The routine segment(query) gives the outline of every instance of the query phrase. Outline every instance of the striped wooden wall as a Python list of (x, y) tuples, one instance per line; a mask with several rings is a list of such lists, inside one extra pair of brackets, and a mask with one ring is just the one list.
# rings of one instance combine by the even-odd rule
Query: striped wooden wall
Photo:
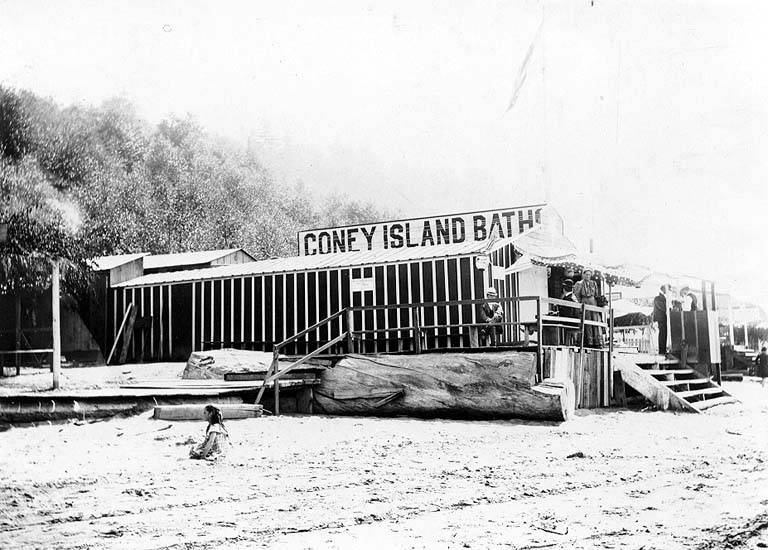
[[(139, 317), (151, 317), (150, 327), (136, 332), (128, 360), (138, 361), (186, 359), (191, 351), (226, 347), (270, 351), (273, 345), (299, 332), (345, 307), (399, 304), (483, 298), (486, 285), (482, 272), (476, 269), (470, 256), (371, 266), (258, 275), (175, 284), (113, 290), (112, 324), (111, 335), (116, 333), (127, 305), (132, 301), (138, 308)], [(354, 312), (355, 330), (393, 329), (389, 332), (367, 336), (362, 351), (369, 353), (410, 349), (410, 332), (397, 330), (412, 325), (411, 309)], [(465, 305), (422, 308), (422, 326), (477, 322), (477, 308)], [(427, 347), (449, 348), (469, 345), (468, 336), (459, 327), (450, 327), (427, 331)], [(304, 354), (345, 331), (344, 319), (339, 319), (329, 328), (323, 327), (309, 334), (306, 342), (300, 342), (287, 353)], [(515, 295), (514, 285), (498, 280), (500, 296)]]

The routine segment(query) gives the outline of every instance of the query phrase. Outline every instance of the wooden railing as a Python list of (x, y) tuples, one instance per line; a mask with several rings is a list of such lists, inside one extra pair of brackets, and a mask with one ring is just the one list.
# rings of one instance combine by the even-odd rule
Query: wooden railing
[[(507, 320), (494, 324), (471, 322), (423, 323), (425, 310), (433, 309), (431, 317), (437, 320), (439, 309), (443, 308), (446, 319), (450, 318), (448, 308), (466, 306), (477, 307), (491, 300), (485, 299), (452, 300), (432, 302), (348, 307), (347, 324), (352, 351), (358, 352), (370, 349), (378, 353), (376, 335), (398, 333), (398, 341), (402, 340), (402, 333), (407, 333), (411, 342), (409, 352), (420, 353), (427, 349), (428, 333), (433, 341), (441, 339), (464, 339), (467, 335), (462, 333), (462, 329), (468, 329), (471, 333), (481, 328), (496, 327), (512, 327), (512, 333), (519, 334), (519, 330), (523, 330), (523, 339), (504, 343), (513, 347), (533, 347), (528, 338), (530, 329), (535, 329), (537, 336), (535, 344), (538, 362), (538, 370), (541, 375), (545, 328), (568, 334), (572, 337), (579, 336), (573, 347), (579, 347), (582, 353), (585, 346), (584, 336), (586, 327), (595, 327), (598, 331), (605, 332), (606, 340), (602, 346), (612, 351), (612, 314), (611, 309), (568, 301), (536, 296), (497, 298), (491, 301), (501, 304), (519, 305), (527, 302), (535, 304), (535, 314), (528, 319)], [(362, 328), (355, 326), (354, 317), (355, 312), (399, 311), (405, 309), (410, 310), (411, 324), (384, 328)], [(543, 314), (544, 306), (556, 306), (561, 314)], [(570, 316), (562, 314), (561, 308), (570, 308), (574, 313)], [(393, 339), (387, 338), (383, 341), (385, 346)], [(599, 320), (590, 319), (594, 314)], [(460, 349), (466, 346), (451, 346)], [(562, 341), (551, 343), (561, 345)]]
[[(432, 309), (431, 317), (438, 320), (438, 309), (444, 309), (445, 319), (450, 319), (449, 309), (463, 306), (478, 307), (490, 301), (486, 299), (458, 300), (418, 303), (350, 306), (341, 310), (273, 346), (273, 358), (257, 397), (256, 403), (260, 402), (268, 383), (274, 383), (275, 401), (275, 414), (279, 414), (279, 379), (299, 366), (342, 343), (346, 353), (367, 353), (370, 348), (377, 354), (382, 338), (385, 347), (389, 347), (392, 341), (400, 342), (409, 341), (408, 348), (398, 350), (419, 354), (429, 349), (429, 340), (436, 342), (441, 338), (469, 339), (471, 344), (473, 335), (477, 336), (481, 328), (510, 327), (513, 334), (518, 334), (521, 329), (524, 338), (510, 342), (495, 343), (505, 346), (530, 348), (535, 347), (539, 379), (543, 378), (543, 347), (545, 343), (545, 329), (552, 329), (558, 334), (563, 333), (569, 336), (569, 342), (550, 342), (559, 345), (571, 345), (579, 348), (582, 357), (585, 349), (585, 328), (592, 327), (606, 333), (605, 347), (612, 351), (613, 335), (613, 319), (611, 310), (585, 304), (535, 296), (525, 296), (493, 299), (497, 303), (517, 306), (524, 303), (530, 303), (535, 312), (529, 319), (507, 320), (494, 324), (471, 322), (478, 315), (469, 313), (469, 322), (424, 323), (425, 311)], [(381, 312), (386, 315), (393, 311), (398, 312), (396, 325), (383, 328), (364, 328), (356, 325), (355, 316)], [(279, 368), (279, 356), (288, 346), (298, 344), (305, 346), (318, 345), (311, 352), (282, 369)], [(328, 327), (329, 340), (322, 342), (308, 342), (308, 335), (324, 327)], [(342, 318), (339, 334), (332, 338), (331, 324)], [(408, 324), (400, 324), (403, 318), (399, 313), (407, 309)], [(535, 343), (530, 342), (529, 334), (532, 329), (538, 334)], [(571, 315), (562, 315), (562, 307), (572, 310)], [(548, 306), (555, 306), (559, 311), (551, 312)], [(458, 349), (476, 346), (452, 346)], [(591, 319), (592, 313), (599, 320)], [(547, 314), (542, 313), (547, 306)], [(395, 332), (396, 338), (390, 337)]]
[(255, 403), (259, 404), (268, 383), (274, 383), (274, 414), (279, 416), (279, 379), (289, 372), (337, 344), (348, 338), (348, 331), (343, 332), (323, 345), (319, 347), (282, 370), (279, 369), (279, 356), (282, 350), (288, 345), (302, 338), (311, 332), (329, 324), (343, 315), (347, 310), (343, 309), (328, 317), (275, 345), (273, 351), (273, 358), (257, 396)]

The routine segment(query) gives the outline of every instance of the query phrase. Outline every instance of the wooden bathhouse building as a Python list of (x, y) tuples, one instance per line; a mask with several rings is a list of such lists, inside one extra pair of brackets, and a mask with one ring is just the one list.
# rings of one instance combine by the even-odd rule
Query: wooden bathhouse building
[[(151, 328), (134, 337), (127, 360), (142, 361), (184, 359), (193, 351), (224, 347), (269, 351), (280, 342), (349, 306), (370, 308), (355, 312), (354, 324), (362, 331), (378, 331), (361, 340), (361, 352), (389, 352), (409, 349), (412, 334), (402, 330), (412, 325), (412, 313), (406, 309), (376, 307), (484, 299), (486, 287), (494, 286), (501, 298), (520, 296), (547, 296), (547, 269), (543, 262), (568, 259), (576, 250), (564, 234), (562, 218), (547, 204), (514, 208), (305, 231), (298, 235), (299, 255), (209, 268), (147, 274), (114, 284), (108, 306), (113, 335), (118, 332), (128, 304), (134, 303), (139, 317), (152, 317)], [(424, 308), (422, 326), (441, 326), (424, 332), (424, 346), (430, 350), (469, 347), (470, 331), (460, 329), (462, 324), (477, 322), (477, 308), (467, 304)], [(342, 332), (343, 319), (336, 320), (297, 343), (291, 353), (301, 353), (333, 339)], [(534, 319), (536, 304), (505, 302), (507, 320)], [(510, 324), (505, 329), (505, 342), (523, 341)]]

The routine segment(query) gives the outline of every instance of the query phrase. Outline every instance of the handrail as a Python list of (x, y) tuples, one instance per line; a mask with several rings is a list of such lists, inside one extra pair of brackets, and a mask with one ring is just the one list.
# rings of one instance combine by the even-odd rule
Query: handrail
[[(273, 359), (269, 369), (266, 372), (264, 381), (257, 395), (255, 404), (259, 404), (265, 390), (266, 386), (269, 381), (276, 380), (285, 373), (336, 344), (348, 336), (349, 330), (343, 333), (343, 337), (337, 337), (307, 355), (294, 363), (282, 371), (278, 371), (278, 365), (280, 350), (286, 346), (320, 327), (328, 324), (346, 312), (348, 308), (343, 308), (330, 316), (273, 346)], [(279, 384), (276, 383), (274, 387), (275, 395), (275, 415), (279, 415)]]
[(39, 349), (15, 350), (0, 350), (0, 355), (5, 355), (28, 354), (43, 354), (52, 353), (54, 350), (51, 348), (43, 348)]
[[(285, 374), (309, 360), (315, 357), (327, 349), (338, 343), (347, 337), (347, 332), (343, 333), (314, 351), (296, 361), (287, 367), (276, 372), (264, 380), (264, 385), (278, 379)], [(258, 404), (257, 400), (256, 404)]]
[(317, 329), (335, 319), (339, 317), (345, 312), (346, 308), (341, 310), (309, 327), (277, 344), (274, 345), (274, 350), (278, 350), (295, 341), (308, 333)]
[(483, 298), (459, 300), (453, 300), (430, 302), (413, 302), (398, 304), (387, 304), (369, 305), (349, 306), (349, 310), (357, 312), (362, 311), (370, 311), (415, 308), (413, 307), (424, 308), (451, 307), (465, 305), (481, 305), (490, 301), (498, 303), (508, 303), (528, 301), (541, 301), (549, 304), (572, 308), (580, 311), (583, 304), (587, 311), (592, 311), (608, 315), (609, 307), (602, 307), (545, 297), (531, 296), (521, 296), (519, 297), (513, 297), (495, 298), (491, 300), (487, 298)]
[[(350, 306), (349, 309), (353, 311), (388, 309), (402, 309), (418, 307), (419, 308), (429, 308), (464, 305), (480, 305), (492, 300), (483, 297), (479, 299), (453, 300), (430, 302), (414, 302), (399, 304), (364, 305), (356, 306)], [(534, 301), (540, 299), (540, 297), (534, 296), (516, 297), (496, 298), (491, 301), (499, 303), (503, 303), (525, 301)]]

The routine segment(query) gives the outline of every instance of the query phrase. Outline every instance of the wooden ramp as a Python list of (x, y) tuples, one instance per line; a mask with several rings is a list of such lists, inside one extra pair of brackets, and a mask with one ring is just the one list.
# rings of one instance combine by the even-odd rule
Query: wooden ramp
[(644, 396), (661, 410), (677, 410), (697, 413), (717, 405), (739, 402), (715, 383), (687, 365), (682, 365), (678, 359), (666, 359), (659, 356), (640, 354), (618, 354), (614, 359), (614, 366), (621, 372), (624, 382)]

